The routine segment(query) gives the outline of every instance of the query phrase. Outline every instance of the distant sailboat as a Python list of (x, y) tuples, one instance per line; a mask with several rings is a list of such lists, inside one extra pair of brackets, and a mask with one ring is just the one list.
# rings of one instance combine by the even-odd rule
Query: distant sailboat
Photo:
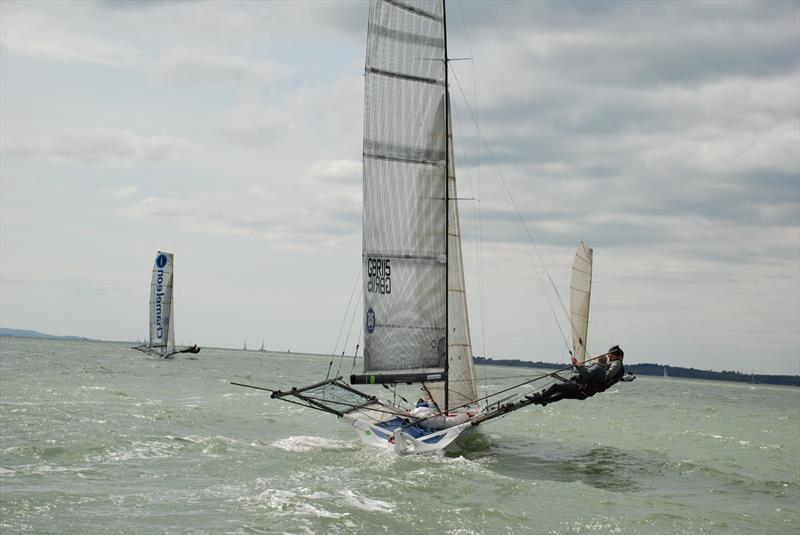
[(262, 339), (262, 343), (261, 346), (258, 351), (261, 352), (266, 352), (264, 345), (264, 341)]
[(173, 300), (173, 286), (174, 254), (159, 251), (156, 256), (152, 272), (149, 308), (149, 341), (133, 348), (153, 356), (166, 359), (170, 358), (179, 353), (198, 353), (201, 349), (195, 345), (189, 347), (177, 348), (175, 344)]
[(246, 351), (247, 351), (247, 345), (245, 341), (243, 344), (243, 349), (241, 350)]
[(664, 366), (663, 371), (663, 377), (668, 378), (669, 376), (667, 369), (667, 366)]

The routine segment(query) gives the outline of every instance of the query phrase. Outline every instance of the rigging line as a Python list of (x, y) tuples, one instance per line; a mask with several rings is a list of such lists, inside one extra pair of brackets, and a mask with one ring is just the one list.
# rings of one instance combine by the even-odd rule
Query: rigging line
[[(521, 215), (519, 208), (504, 177), (500, 171), (499, 167), (492, 151), (487, 142), (482, 135), (481, 130), (473, 111), (467, 100), (460, 82), (457, 76), (453, 72), (453, 77), (456, 81), (458, 87), (466, 106), (472, 117), (475, 123), (479, 138), (483, 141), (490, 159), (493, 165), (495, 174), (499, 180), (504, 194), (513, 207), (519, 227), (524, 231), (523, 239), (526, 237), (532, 246), (558, 300), (564, 314), (568, 317), (569, 315), (564, 305), (563, 300), (549, 272), (530, 231)], [(545, 299), (550, 309), (565, 345), (569, 350), (569, 346), (563, 330), (551, 303), (546, 291), (543, 291)], [(540, 285), (545, 288), (535, 264), (533, 264), (534, 270), (539, 278)]]
[(491, 377), (492, 380), (516, 379), (525, 378), (531, 377), (531, 375), (530, 374), (522, 374), (524, 375), (504, 376)]
[(343, 345), (342, 353), (342, 357), (339, 362), (337, 369), (337, 375), (338, 377), (345, 356), (346, 348), (349, 342), (350, 334), (351, 334), (355, 318), (358, 308), (357, 304), (363, 291), (362, 287), (359, 292), (359, 298), (353, 303), (351, 320), (350, 324), (345, 341)]
[[(475, 156), (477, 175), (477, 190), (478, 204), (473, 206), (473, 210), (477, 212), (476, 222), (477, 244), (478, 253), (477, 258), (479, 293), (479, 301), (481, 320), (481, 354), (486, 357), (486, 332), (485, 309), (485, 294), (483, 262), (482, 213), (480, 202), (481, 196), (481, 165), (480, 136), (476, 136), (476, 147)], [(478, 122), (479, 114), (477, 88), (477, 75), (476, 60), (471, 61), (472, 73), (472, 82), (476, 129), (479, 129)], [(462, 7), (461, 0), (457, 0), (457, 5), (470, 57), (474, 58), (474, 54)], [(488, 388), (488, 380), (484, 369), (484, 383)]]
[[(507, 388), (482, 397), (477, 399), (473, 402), (469, 402), (455, 407), (450, 407), (447, 412), (466, 407), (481, 400), (487, 400), (500, 394), (507, 392), (548, 377), (553, 378), (559, 373), (567, 371), (573, 368), (571, 364), (569, 367), (562, 368), (557, 370)], [(418, 420), (412, 424), (408, 424), (402, 427), (402, 429), (418, 423), (444, 414), (444, 412), (440, 411), (425, 418)], [(604, 353), (583, 361), (585, 363), (594, 361), (602, 356), (607, 356), (609, 353)]]
[(359, 337), (357, 342), (355, 351), (353, 357), (351, 369), (350, 373), (351, 375), (354, 373), (358, 351), (363, 333), (364, 326), (363, 325), (364, 322), (362, 320), (361, 324), (361, 328), (359, 330)]
[(343, 328), (350, 311), (350, 308), (356, 288), (361, 277), (361, 273), (359, 273), (353, 286), (343, 318), (340, 327), (336, 342), (333, 350), (332, 355), (336, 355), (338, 351), (338, 345), (341, 339)]
[[(604, 307), (600, 307), (600, 302), (595, 295), (595, 304), (596, 308), (600, 309), (600, 312), (604, 322), (608, 335), (611, 341), (612, 346), (615, 342), (616, 338), (611, 331), (610, 327), (607, 320)], [(596, 284), (596, 277), (592, 284)]]

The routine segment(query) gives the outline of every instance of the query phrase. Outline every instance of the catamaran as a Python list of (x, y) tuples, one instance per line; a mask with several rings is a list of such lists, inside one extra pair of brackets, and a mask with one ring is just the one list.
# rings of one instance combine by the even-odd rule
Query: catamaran
[(149, 308), (149, 342), (132, 348), (156, 357), (167, 359), (179, 353), (199, 353), (200, 348), (195, 345), (187, 347), (178, 348), (175, 344), (173, 301), (173, 286), (174, 254), (158, 251), (155, 260), (152, 272)]
[[(363, 442), (403, 454), (459, 449), (477, 426), (533, 403), (520, 392), (510, 394), (508, 389), (479, 398), (477, 391), (466, 299), (452, 135), (447, 60), (446, 17), (444, 0), (374, 0), (370, 3), (365, 75), (365, 108), (363, 150), (363, 195), (364, 201), (362, 247), (363, 305), (363, 372), (349, 377), (336, 376), (314, 384), (283, 391), (235, 383), (272, 392), (271, 397), (335, 415), (354, 427)], [(359, 385), (393, 385), (419, 383), (424, 394), (416, 406), (386, 401), (359, 389)], [(554, 374), (546, 374), (514, 388)], [(585, 328), (580, 345), (585, 349)]]

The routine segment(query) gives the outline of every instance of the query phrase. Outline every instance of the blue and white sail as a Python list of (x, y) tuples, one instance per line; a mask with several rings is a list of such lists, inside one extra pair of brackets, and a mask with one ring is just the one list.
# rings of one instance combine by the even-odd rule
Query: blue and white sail
[[(173, 290), (174, 257), (172, 253), (158, 251), (153, 264), (150, 288), (149, 311), (149, 339), (146, 344), (134, 348), (154, 356), (168, 358), (180, 351), (176, 349), (174, 327)], [(195, 345), (186, 352), (195, 352), (200, 351)]]
[(156, 256), (152, 273), (149, 310), (150, 334), (149, 347), (165, 356), (175, 352), (173, 301), (173, 288), (174, 254), (159, 251)]

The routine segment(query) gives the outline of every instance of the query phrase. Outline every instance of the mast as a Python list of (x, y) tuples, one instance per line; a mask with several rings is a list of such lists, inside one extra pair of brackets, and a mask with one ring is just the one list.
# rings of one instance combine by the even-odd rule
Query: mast
[[(450, 109), (447, 45), (446, 0), (442, 0), (444, 48), (444, 86), (445, 108), (444, 116), (445, 140), (445, 252), (446, 261), (445, 280), (445, 365), (444, 369), (446, 378), (448, 376), (450, 351), (449, 350), (449, 295), (450, 291), (449, 284), (449, 210), (449, 180), (451, 135), (449, 123), (449, 113)], [(444, 413), (449, 410), (449, 377), (444, 383), (445, 401)]]

